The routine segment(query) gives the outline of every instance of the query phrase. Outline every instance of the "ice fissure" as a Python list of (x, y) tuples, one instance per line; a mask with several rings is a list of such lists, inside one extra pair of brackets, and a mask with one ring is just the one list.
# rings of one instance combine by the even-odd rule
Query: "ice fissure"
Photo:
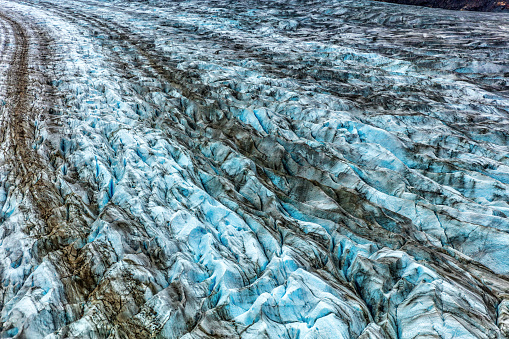
[(0, 148), (0, 336), (20, 338), (363, 338), (504, 338), (509, 335), (509, 189), (508, 130), (509, 118), (507, 14), (457, 12), (364, 1), (170, 1), (0, 0)]

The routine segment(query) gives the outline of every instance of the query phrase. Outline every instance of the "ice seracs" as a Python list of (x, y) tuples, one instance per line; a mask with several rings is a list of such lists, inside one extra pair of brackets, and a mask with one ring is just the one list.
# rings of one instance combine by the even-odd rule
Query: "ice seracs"
[[(421, 337), (502, 338), (508, 335), (508, 253), (507, 43), (502, 28), (507, 26), (507, 15), (463, 13), (354, 1), (238, 3), (219, 1), (169, 3), (165, 2), (40, 1), (1, 1), (1, 13), (32, 24), (24, 33), (32, 44), (29, 61), (41, 69), (47, 81), (28, 90), (40, 113), (30, 135), (33, 152), (38, 156), (39, 178), (23, 186), (11, 173), (16, 162), (7, 158), (1, 165), (0, 276), (2, 280), (1, 331), (4, 337), (51, 338), (159, 337), (170, 338), (240, 337), (245, 338), (408, 338)], [(37, 58), (37, 31), (51, 36), (52, 53), (44, 63)], [(29, 196), (46, 196), (49, 212)], [(17, 40), (6, 21), (4, 39)], [(1, 144), (9, 155), (15, 144), (8, 140)], [(9, 73), (10, 49), (1, 63)], [(9, 105), (1, 111), (4, 118), (13, 112)], [(37, 195), (49, 186), (53, 195)], [(45, 94), (52, 100), (36, 101)]]

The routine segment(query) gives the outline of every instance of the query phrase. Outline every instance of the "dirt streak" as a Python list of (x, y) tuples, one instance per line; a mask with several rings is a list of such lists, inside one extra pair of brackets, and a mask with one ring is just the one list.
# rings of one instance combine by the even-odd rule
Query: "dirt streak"
[[(6, 104), (4, 108), (0, 130), (6, 169), (9, 173), (7, 180), (15, 189), (8, 193), (22, 198), (18, 209), (25, 217), (26, 224), (22, 225), (26, 237), (34, 239), (32, 250), (35, 259), (34, 264), (42, 262), (42, 258), (47, 257), (61, 276), (69, 276), (72, 271), (65, 249), (69, 238), (78, 238), (75, 231), (81, 219), (76, 217), (71, 223), (65, 213), (70, 204), (78, 205), (82, 202), (74, 197), (64, 199), (55, 185), (57, 175), (53, 171), (47, 161), (33, 146), (35, 135), (35, 119), (46, 119), (48, 127), (58, 127), (51, 124), (50, 107), (55, 103), (55, 96), (47, 69), (54, 61), (50, 46), (52, 42), (47, 33), (28, 21), (21, 20), (14, 14), (4, 11), (0, 13), (0, 20), (12, 29), (12, 37), (7, 37), (14, 42), (7, 73), (5, 97)], [(0, 321), (0, 332), (6, 329)], [(73, 304), (73, 299), (66, 295), (67, 300)], [(34, 265), (24, 279), (35, 269)], [(2, 308), (7, 300), (3, 300), (0, 305)], [(72, 290), (74, 286), (70, 286), (65, 291)], [(41, 68), (46, 71), (36, 71)]]

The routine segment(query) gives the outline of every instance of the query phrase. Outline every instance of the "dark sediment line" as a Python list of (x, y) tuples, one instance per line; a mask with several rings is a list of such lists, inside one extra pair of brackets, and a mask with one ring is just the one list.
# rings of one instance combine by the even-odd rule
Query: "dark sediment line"
[(384, 2), (408, 5), (412, 5), (453, 10), (481, 11), (484, 12), (509, 12), (509, 2), (502, 0), (384, 0)]

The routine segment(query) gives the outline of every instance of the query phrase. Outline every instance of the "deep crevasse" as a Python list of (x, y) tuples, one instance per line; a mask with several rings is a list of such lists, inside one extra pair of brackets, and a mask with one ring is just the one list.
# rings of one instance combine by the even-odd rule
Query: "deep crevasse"
[(283, 2), (253, 3), (201, 2), (161, 3), (26, 1), (1, 3), (12, 13), (23, 13), (52, 35), (57, 56), (51, 85), (60, 97), (49, 114), (38, 121), (33, 145), (51, 169), (62, 200), (61, 221), (44, 243), (19, 226), (34, 216), (23, 208), (23, 198), (15, 198), (4, 183), (1, 255), (3, 291), (2, 315), (3, 335), (39, 338), (82, 337), (276, 337), (411, 338), (418, 336), (497, 338), (507, 334), (507, 186), (507, 42), (502, 39), (508, 27), (503, 15), (459, 13), (363, 2), (299, 3)]

